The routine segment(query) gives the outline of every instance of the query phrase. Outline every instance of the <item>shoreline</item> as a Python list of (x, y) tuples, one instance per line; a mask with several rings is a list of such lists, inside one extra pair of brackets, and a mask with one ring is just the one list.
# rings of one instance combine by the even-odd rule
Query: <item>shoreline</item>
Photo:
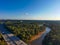
[(45, 30), (41, 32), (40, 32), (36, 35), (31, 37), (31, 40), (29, 40), (29, 44), (30, 43), (35, 40), (41, 37), (43, 33), (45, 33), (46, 30)]

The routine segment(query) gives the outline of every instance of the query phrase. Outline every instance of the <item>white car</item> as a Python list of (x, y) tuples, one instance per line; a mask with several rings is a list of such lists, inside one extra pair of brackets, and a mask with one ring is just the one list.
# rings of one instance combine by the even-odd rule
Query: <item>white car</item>
[(2, 34), (5, 34), (5, 32), (2, 32)]

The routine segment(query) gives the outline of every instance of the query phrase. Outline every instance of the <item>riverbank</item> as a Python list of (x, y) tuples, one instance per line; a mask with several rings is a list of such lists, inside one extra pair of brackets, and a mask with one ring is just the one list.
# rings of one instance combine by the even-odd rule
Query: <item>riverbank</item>
[[(37, 38), (38, 39), (36, 39), (31, 42), (30, 41), (30, 45), (42, 45), (42, 42), (45, 36), (49, 33), (51, 29), (47, 27), (46, 27), (45, 31), (38, 35)], [(35, 38), (34, 36), (33, 40)]]
[(31, 37), (31, 40), (29, 41), (30, 43), (35, 40), (41, 37), (43, 33), (45, 33), (46, 30), (42, 31), (44, 32), (40, 32), (36, 35)]
[(56, 24), (56, 22), (51, 28), (51, 32), (50, 30), (49, 34), (46, 35), (43, 41), (43, 45), (60, 45), (60, 23)]

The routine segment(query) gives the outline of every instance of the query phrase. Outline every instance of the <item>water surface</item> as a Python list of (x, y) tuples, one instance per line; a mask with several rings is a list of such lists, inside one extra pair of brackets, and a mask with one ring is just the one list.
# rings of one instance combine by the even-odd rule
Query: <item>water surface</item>
[(41, 37), (31, 42), (31, 45), (42, 45), (42, 42), (44, 38), (51, 30), (49, 27), (46, 27), (46, 29), (45, 33), (43, 33)]

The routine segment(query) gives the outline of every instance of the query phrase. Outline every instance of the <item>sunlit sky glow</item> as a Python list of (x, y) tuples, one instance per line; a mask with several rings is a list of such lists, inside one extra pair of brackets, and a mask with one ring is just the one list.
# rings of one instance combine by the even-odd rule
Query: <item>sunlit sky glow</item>
[(16, 19), (29, 20), (60, 20), (60, 0), (0, 0), (0, 19)]

